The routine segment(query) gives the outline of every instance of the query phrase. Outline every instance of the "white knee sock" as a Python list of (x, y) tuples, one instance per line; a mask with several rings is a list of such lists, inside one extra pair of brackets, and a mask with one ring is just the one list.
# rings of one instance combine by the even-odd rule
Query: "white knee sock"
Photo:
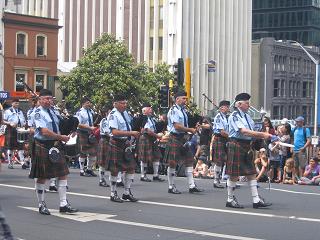
[(90, 160), (91, 160), (89, 156), (87, 156), (87, 161), (86, 166), (88, 170), (91, 170), (91, 165)]
[(80, 172), (84, 172), (84, 168), (85, 158), (81, 157), (79, 157), (79, 160)]
[(122, 172), (119, 172), (117, 176), (117, 178), (116, 182), (122, 182)]
[(100, 182), (105, 181), (105, 168), (100, 166), (99, 169), (99, 180)]
[(227, 181), (227, 194), (228, 192), (227, 201), (229, 202), (233, 201), (234, 195), (234, 191), (236, 186), (236, 182), (231, 181), (229, 178)]
[(39, 208), (41, 204), (44, 200), (45, 188), (45, 184), (37, 183), (35, 183), (35, 186), (36, 194), (39, 206)]
[(214, 182), (217, 183), (218, 182), (220, 177), (219, 177), (221, 169), (221, 167), (216, 165), (214, 167), (215, 176), (214, 177)]
[(145, 175), (145, 166), (146, 164), (145, 163), (141, 161), (140, 163), (141, 173), (141, 177), (144, 177)]
[(160, 162), (153, 162), (153, 176), (156, 177), (160, 175), (158, 173), (159, 171)]
[(169, 188), (170, 189), (173, 187), (174, 183), (175, 169), (173, 168), (168, 167), (167, 169), (167, 173)]
[(58, 189), (60, 201), (60, 207), (63, 207), (67, 205), (68, 204), (66, 194), (67, 188), (66, 190), (67, 184), (67, 180), (60, 180), (58, 181), (59, 183)]
[(19, 150), (18, 153), (19, 158), (21, 162), (24, 162), (24, 150)]
[(7, 150), (7, 157), (9, 164), (12, 164), (12, 151), (11, 150)]
[(193, 167), (186, 167), (185, 169), (185, 173), (187, 177), (188, 181), (189, 188), (191, 188), (195, 187), (195, 185), (193, 175)]
[(253, 201), (254, 203), (258, 203), (260, 200), (257, 187), (257, 180), (249, 180), (248, 182), (251, 190)]
[(111, 196), (114, 196), (117, 189), (116, 182), (117, 184), (117, 176), (114, 176), (110, 175), (110, 179), (111, 185), (110, 183), (111, 187)]
[(129, 193), (130, 195), (130, 191), (131, 185), (134, 179), (134, 174), (130, 174), (126, 173), (124, 175), (124, 194), (128, 195)]
[(51, 177), (49, 186), (55, 186), (56, 184), (56, 178), (52, 178)]

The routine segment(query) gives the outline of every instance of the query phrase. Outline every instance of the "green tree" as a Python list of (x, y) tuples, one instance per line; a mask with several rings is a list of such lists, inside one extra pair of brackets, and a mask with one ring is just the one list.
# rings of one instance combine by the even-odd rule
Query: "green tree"
[(128, 96), (131, 110), (138, 111), (144, 102), (148, 102), (156, 106), (158, 102), (158, 90), (160, 85), (168, 82), (172, 75), (169, 71), (169, 66), (162, 64), (155, 67), (155, 72), (151, 72), (146, 64), (136, 64), (132, 56), (128, 51), (127, 46), (121, 41), (116, 40), (113, 35), (103, 34), (91, 47), (84, 51), (84, 56), (78, 61), (78, 65), (73, 69), (69, 75), (60, 78), (61, 85), (60, 89), (64, 92), (65, 96), (66, 102), (75, 109), (80, 107), (80, 99), (84, 96), (88, 96), (95, 103), (97, 107), (101, 107), (107, 103), (112, 101), (113, 96), (120, 93)]

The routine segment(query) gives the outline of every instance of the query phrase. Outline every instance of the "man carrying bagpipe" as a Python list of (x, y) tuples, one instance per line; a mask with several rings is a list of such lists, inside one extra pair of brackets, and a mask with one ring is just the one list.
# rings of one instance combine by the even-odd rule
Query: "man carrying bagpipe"
[(178, 163), (183, 163), (186, 167), (186, 174), (188, 181), (189, 189), (189, 193), (202, 192), (195, 184), (193, 177), (193, 164), (194, 158), (189, 148), (186, 143), (188, 136), (188, 132), (194, 134), (197, 132), (196, 128), (189, 128), (188, 124), (188, 120), (187, 113), (185, 107), (187, 100), (187, 93), (182, 91), (175, 94), (175, 103), (170, 109), (168, 113), (168, 124), (167, 128), (170, 133), (170, 137), (165, 150), (164, 161), (169, 165), (167, 170), (168, 182), (169, 184), (168, 193), (175, 194), (181, 194), (174, 184), (174, 179), (176, 167)]
[(76, 209), (71, 207), (66, 197), (67, 185), (67, 176), (69, 173), (68, 167), (61, 146), (61, 142), (67, 142), (70, 136), (62, 135), (59, 128), (60, 119), (51, 108), (52, 92), (46, 89), (41, 89), (39, 96), (39, 103), (40, 105), (35, 111), (34, 119), (35, 125), (34, 144), (32, 157), (33, 156), (30, 174), (30, 178), (37, 178), (36, 183), (36, 191), (39, 207), (39, 213), (45, 215), (50, 215), (50, 212), (46, 206), (45, 199), (45, 183), (47, 179), (58, 177), (58, 189), (60, 201), (60, 207), (59, 211), (62, 213), (73, 213), (79, 211)]
[(219, 113), (215, 116), (213, 124), (213, 129), (214, 139), (212, 145), (212, 160), (215, 165), (214, 166), (214, 180), (213, 187), (216, 188), (224, 188), (222, 184), (220, 182), (220, 175), (222, 167), (226, 164), (227, 156), (227, 152), (228, 130), (228, 123), (227, 114), (229, 111), (230, 102), (225, 100), (224, 100), (219, 103)]
[(163, 134), (157, 134), (156, 122), (152, 115), (153, 115), (153, 110), (151, 104), (144, 104), (142, 111), (142, 116), (141, 120), (142, 122), (141, 126), (142, 126), (141, 134), (138, 141), (138, 159), (140, 162), (141, 172), (141, 176), (140, 180), (146, 182), (151, 182), (151, 180), (147, 177), (146, 172), (147, 165), (152, 163), (153, 167), (153, 181), (163, 182), (165, 180), (159, 177), (159, 170), (161, 154), (157, 143), (157, 139), (161, 139)]
[[(76, 117), (78, 118), (79, 122), (77, 133), (78, 133), (78, 140), (80, 151), (79, 161), (80, 167), (80, 176), (92, 176), (96, 177), (97, 175), (93, 172), (92, 167), (93, 163), (95, 162), (97, 157), (98, 143), (96, 138), (91, 134), (95, 130), (94, 123), (94, 113), (91, 108), (92, 104), (91, 100), (87, 97), (83, 97), (81, 101), (82, 108), (76, 113)], [(87, 169), (84, 169), (85, 160), (86, 162)]]
[[(105, 168), (111, 172), (111, 178), (110, 176), (111, 186), (111, 195), (110, 200), (114, 202), (122, 203), (124, 200), (134, 202), (138, 201), (138, 199), (134, 197), (131, 191), (131, 185), (133, 181), (136, 163), (133, 154), (132, 147), (132, 138), (138, 138), (140, 133), (137, 131), (132, 131), (131, 126), (131, 118), (126, 110), (127, 106), (127, 97), (124, 95), (115, 95), (114, 98), (114, 109), (110, 113), (108, 117), (110, 130), (111, 130), (110, 134), (109, 147), (107, 155)], [(122, 172), (124, 175), (124, 192), (121, 199), (117, 193), (117, 177), (119, 172)]]
[(19, 143), (18, 140), (18, 129), (20, 128), (24, 128), (26, 123), (26, 121), (23, 113), (19, 108), (19, 99), (15, 97), (12, 101), (12, 106), (8, 109), (4, 111), (3, 122), (7, 126), (6, 129), (5, 142), (5, 146), (7, 149), (7, 155), (9, 163), (8, 166), (9, 169), (13, 169), (13, 151), (17, 149), (18, 149), (18, 155), (21, 162), (25, 161), (24, 160), (24, 143)]

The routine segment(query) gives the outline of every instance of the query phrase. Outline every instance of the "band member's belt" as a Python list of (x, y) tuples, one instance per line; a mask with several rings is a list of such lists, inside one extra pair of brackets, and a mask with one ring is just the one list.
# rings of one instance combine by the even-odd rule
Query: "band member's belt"
[(182, 138), (188, 133), (170, 133), (170, 135), (171, 135), (178, 138)]
[(219, 138), (223, 138), (227, 140), (228, 139), (220, 134), (214, 134), (214, 136)]
[(56, 141), (54, 140), (43, 140), (35, 139), (35, 142), (37, 142), (44, 145), (48, 147), (51, 147), (55, 145)]
[(242, 144), (250, 144), (251, 142), (251, 140), (240, 139), (234, 138), (230, 138), (230, 141), (233, 142), (239, 143)]
[(110, 136), (104, 135), (100, 135), (101, 139), (103, 139), (110, 140)]

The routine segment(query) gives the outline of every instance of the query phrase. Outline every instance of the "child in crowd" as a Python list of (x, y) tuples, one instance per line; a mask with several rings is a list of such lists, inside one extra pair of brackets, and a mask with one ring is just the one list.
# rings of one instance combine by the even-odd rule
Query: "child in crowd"
[(271, 180), (275, 182), (275, 183), (279, 183), (281, 178), (280, 171), (280, 157), (279, 152), (280, 150), (279, 139), (275, 138), (271, 140), (271, 142), (268, 147), (269, 148), (269, 152), (270, 170), (270, 176)]
[(286, 160), (283, 172), (283, 184), (295, 184), (294, 179), (295, 179), (295, 175), (294, 160), (291, 158), (290, 158)]
[(194, 177), (199, 177), (199, 178), (203, 177), (206, 178), (208, 174), (208, 166), (204, 163), (202, 159), (200, 159), (202, 158), (198, 159), (196, 166), (193, 172)]
[(305, 185), (319, 185), (320, 181), (320, 166), (318, 163), (318, 159), (319, 158), (313, 157), (309, 160), (309, 165), (306, 166), (305, 170), (303, 175), (298, 182), (298, 184)]
[(266, 149), (264, 148), (262, 148), (259, 150), (258, 157), (254, 162), (257, 173), (257, 175), (256, 180), (260, 182), (265, 182), (268, 180), (267, 175), (268, 163), (268, 159), (266, 153)]
[[(281, 178), (283, 175), (283, 173), (286, 160), (289, 157), (288, 154), (290, 151), (291, 150), (287, 147), (283, 146), (278, 146), (280, 147), (279, 150), (280, 164)], [(285, 143), (290, 143), (290, 134), (289, 136), (290, 131), (288, 130), (287, 125), (283, 124), (278, 127), (278, 134), (280, 142)]]

